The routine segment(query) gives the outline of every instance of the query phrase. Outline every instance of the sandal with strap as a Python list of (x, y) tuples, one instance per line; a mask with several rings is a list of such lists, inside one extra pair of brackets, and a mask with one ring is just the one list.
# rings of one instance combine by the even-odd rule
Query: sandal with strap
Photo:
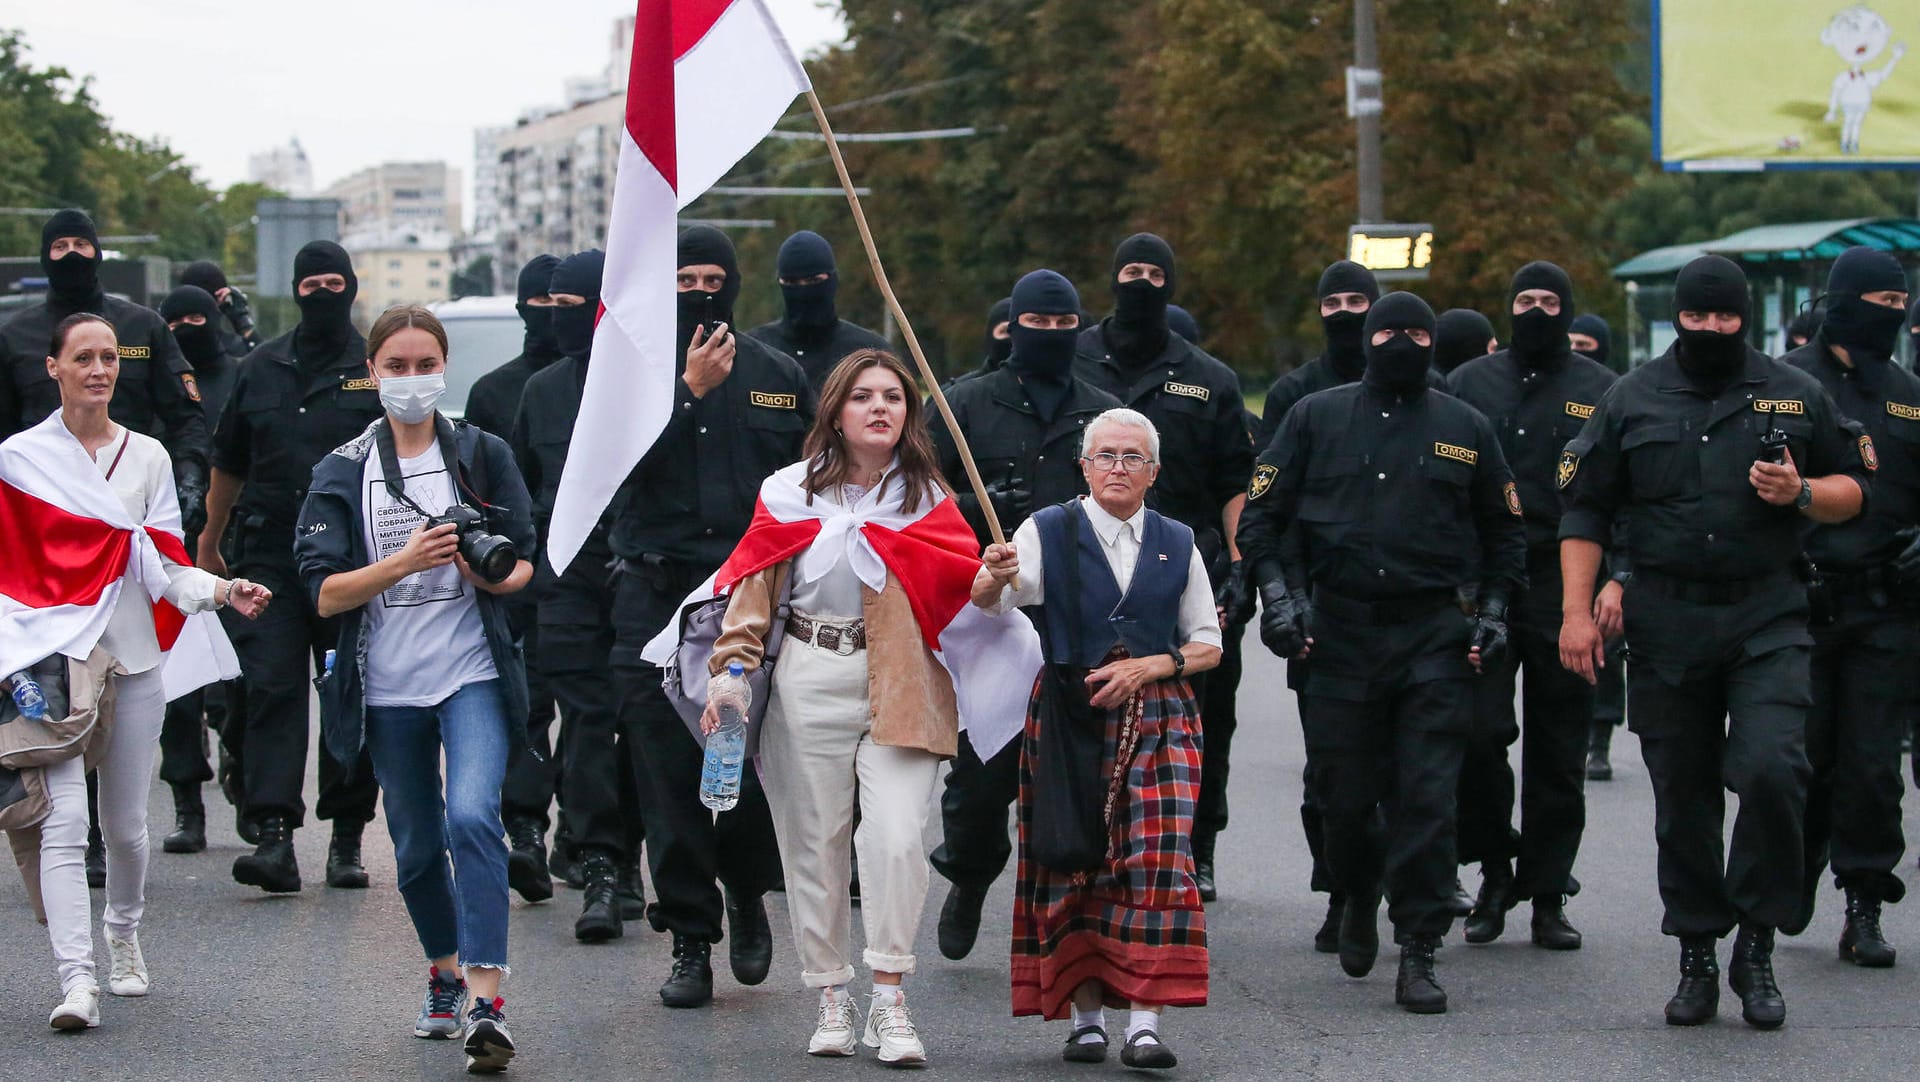
[[(1144, 1030), (1128, 1038), (1122, 1052), (1122, 1062), (1126, 1067), (1148, 1069), (1168, 1069), (1177, 1066), (1177, 1058), (1156, 1031)], [(1153, 1043), (1141, 1043), (1151, 1037)]]
[[(1062, 1059), (1067, 1062), (1088, 1063), (1101, 1063), (1107, 1059), (1109, 1047), (1109, 1038), (1103, 1027), (1096, 1025), (1086, 1025), (1075, 1029), (1069, 1037), (1062, 1053)], [(1096, 1042), (1082, 1042), (1081, 1038), (1089, 1034), (1098, 1034), (1100, 1039)]]

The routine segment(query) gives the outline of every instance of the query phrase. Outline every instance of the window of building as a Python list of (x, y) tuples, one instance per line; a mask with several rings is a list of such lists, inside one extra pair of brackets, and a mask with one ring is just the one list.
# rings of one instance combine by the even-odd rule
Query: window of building
[(437, 290), (442, 288), (442, 279), (438, 278), (428, 278), (427, 285), (430, 290)]
[(400, 270), (403, 265), (402, 261), (399, 259), (390, 259), (387, 264), (389, 270)]
[(402, 288), (403, 283), (401, 279), (395, 278), (389, 278), (387, 284), (389, 289), (397, 290)]
[(428, 260), (427, 265), (430, 270), (438, 270), (442, 268), (442, 261), (436, 257)]

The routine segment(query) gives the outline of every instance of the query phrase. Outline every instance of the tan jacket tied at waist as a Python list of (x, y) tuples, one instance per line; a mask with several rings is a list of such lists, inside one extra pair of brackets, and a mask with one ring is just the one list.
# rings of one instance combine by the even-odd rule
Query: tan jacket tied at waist
[[(868, 672), (867, 707), (872, 738), (876, 744), (922, 750), (949, 758), (957, 752), (959, 724), (951, 678), (926, 645), (906, 594), (898, 579), (889, 571), (885, 589), (879, 593), (862, 586), (862, 614), (866, 629)], [(777, 598), (783, 594), (792, 561), (784, 561), (745, 578), (735, 585), (709, 665), (711, 674), (723, 671), (728, 663), (737, 661), (750, 671), (760, 665)], [(783, 645), (782, 650), (813, 649), (797, 642)]]

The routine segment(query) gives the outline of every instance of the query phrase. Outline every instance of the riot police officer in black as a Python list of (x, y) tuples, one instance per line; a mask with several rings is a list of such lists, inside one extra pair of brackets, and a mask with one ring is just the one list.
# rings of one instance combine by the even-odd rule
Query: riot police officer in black
[[(1559, 950), (1579, 949), (1581, 936), (1564, 915), (1564, 900), (1579, 890), (1571, 873), (1585, 824), (1584, 773), (1594, 706), (1594, 689), (1560, 665), (1559, 500), (1555, 481), (1561, 450), (1580, 430), (1616, 376), (1601, 364), (1571, 350), (1567, 328), (1574, 318), (1572, 283), (1560, 266), (1532, 261), (1515, 273), (1509, 293), (1512, 323), (1508, 349), (1464, 363), (1448, 377), (1451, 391), (1490, 419), (1516, 480), (1526, 517), (1528, 587), (1510, 602), (1511, 649), (1505, 662), (1490, 666), (1475, 683), (1475, 723), (1460, 781), (1458, 860), (1482, 865), (1481, 894), (1465, 924), (1467, 942), (1490, 943), (1503, 932), (1506, 912), (1524, 899), (1533, 901), (1532, 940), (1537, 946)], [(1520, 784), (1521, 830), (1512, 832), (1516, 783), (1507, 750), (1520, 735), (1525, 726)], [(1620, 587), (1610, 583), (1602, 592), (1603, 607), (1617, 614)], [(1515, 685), (1524, 673), (1522, 719), (1514, 716)]]
[[(1475, 676), (1501, 663), (1507, 645), (1506, 602), (1525, 588), (1525, 539), (1520, 498), (1491, 424), (1478, 410), (1428, 387), (1435, 316), (1423, 300), (1396, 292), (1372, 304), (1364, 325), (1367, 365), (1362, 382), (1312, 396), (1290, 411), (1252, 476), (1240, 543), (1260, 582), (1262, 641), (1280, 657), (1312, 656), (1313, 671), (1304, 695), (1303, 726), (1316, 761), (1311, 778), (1322, 813), (1328, 869), (1347, 899), (1339, 932), (1340, 965), (1353, 977), (1369, 973), (1378, 951), (1377, 913), (1383, 884), (1391, 900), (1390, 917), (1403, 948), (1395, 1000), (1412, 1013), (1444, 1013), (1448, 998), (1433, 976), (1433, 953), (1452, 920), (1455, 790), (1470, 727)], [(1457, 595), (1476, 586), (1478, 613), (1463, 618)], [(1382, 805), (1387, 810), (1384, 836), (1372, 819)], [(1297, 545), (1283, 539), (1297, 525)]]
[[(301, 889), (291, 835), (302, 821), (311, 671), (321, 671), (325, 652), (338, 644), (336, 621), (320, 617), (300, 584), (293, 553), (293, 530), (315, 464), (384, 414), (374, 382), (368, 374), (365, 342), (349, 320), (357, 282), (348, 254), (335, 243), (315, 240), (295, 254), (292, 281), (302, 318), (293, 330), (260, 346), (242, 362), (216, 432), (206, 528), (200, 538), (196, 563), (218, 574), (229, 574), (220, 543), (231, 527), (232, 571), (269, 586), (283, 602), (260, 620), (228, 624), (243, 671), (245, 714), (241, 740), (243, 811), (258, 832), (258, 848), (233, 862), (235, 881), (278, 894)], [(360, 854), (363, 826), (373, 818), (378, 789), (365, 751), (354, 765), (336, 762), (320, 742), (318, 818), (334, 822), (327, 867), (328, 886), (362, 889), (368, 885)]]
[(221, 267), (210, 259), (189, 263), (180, 274), (180, 285), (199, 287), (213, 297), (218, 311), (225, 319), (227, 327), (215, 329), (224, 350), (233, 357), (243, 357), (260, 344), (249, 301), (244, 293), (229, 284)]
[[(948, 389), (948, 401), (977, 465), (1004, 535), (1009, 537), (1037, 509), (1069, 500), (1087, 491), (1079, 459), (1082, 432), (1094, 418), (1120, 401), (1074, 375), (1074, 354), (1079, 336), (1079, 296), (1067, 278), (1050, 270), (1036, 270), (1020, 278), (1008, 303), (1010, 354), (992, 371), (958, 381)], [(966, 958), (976, 942), (985, 895), (1012, 855), (1006, 816), (1018, 794), (1019, 744), (1017, 739), (983, 762), (965, 739), (951, 765), (941, 800), (943, 841), (930, 857), (933, 867), (952, 883), (939, 920), (939, 947), (948, 959)], [(966, 474), (951, 430), (937, 413), (930, 414), (929, 425), (940, 468), (983, 548), (992, 541), (984, 512)]]
[(1871, 501), (1863, 514), (1843, 524), (1816, 526), (1806, 538), (1806, 551), (1820, 578), (1811, 590), (1812, 702), (1806, 725), (1807, 752), (1812, 771), (1806, 814), (1803, 910), (1780, 930), (1797, 935), (1812, 918), (1820, 881), (1829, 862), (1846, 900), (1846, 920), (1838, 946), (1841, 959), (1866, 967), (1891, 967), (1897, 955), (1880, 930), (1881, 907), (1904, 897), (1904, 882), (1894, 873), (1904, 851), (1901, 816), (1900, 752), (1910, 703), (1907, 667), (1918, 645), (1912, 607), (1916, 583), (1900, 575), (1899, 564), (1920, 561), (1920, 380), (1892, 359), (1905, 321), (1907, 283), (1903, 267), (1890, 253), (1857, 246), (1842, 253), (1829, 271), (1824, 322), (1812, 341), (1780, 359), (1817, 379), (1843, 414), (1864, 427), (1879, 455)]
[(699, 1007), (712, 1001), (711, 945), (721, 939), (723, 908), (732, 974), (741, 984), (760, 984), (771, 966), (772, 940), (762, 895), (782, 882), (779, 858), (767, 800), (751, 771), (743, 779), (738, 805), (716, 816), (698, 800), (702, 750), (662, 691), (660, 669), (641, 660), (641, 649), (677, 616), (682, 600), (725, 561), (750, 522), (762, 480), (799, 459), (816, 402), (805, 372), (795, 360), (731, 329), (740, 280), (735, 251), (727, 235), (710, 226), (693, 226), (679, 235), (677, 332), (681, 347), (668, 424), (615, 498), (610, 545), (619, 562), (614, 587), (614, 666), (622, 731), (632, 740), (641, 770), (640, 798), (647, 825), (647, 855), (658, 902), (648, 911), (655, 928), (673, 934), (674, 967), (659, 993), (667, 1007)]
[[(1846, 523), (1863, 507), (1874, 454), (1870, 437), (1842, 417), (1818, 381), (1751, 348), (1744, 334), (1751, 312), (1746, 278), (1736, 263), (1706, 255), (1687, 264), (1676, 278), (1673, 302), (1678, 340), (1666, 354), (1618, 379), (1562, 458), (1556, 475), (1566, 509), (1561, 522), (1563, 600), (1560, 650), (1563, 664), (1591, 682), (1605, 655), (1593, 612), (1593, 586), (1621, 515), (1634, 570), (1623, 600), (1625, 630), (1633, 654), (1628, 673), (1629, 726), (1637, 733), (1653, 787), (1663, 932), (1681, 939), (1681, 980), (1665, 1011), (1669, 1024), (1696, 1025), (1712, 1019), (1718, 1008), (1716, 940), (1738, 926), (1728, 978), (1750, 1025), (1771, 1029), (1785, 1022), (1786, 1007), (1771, 966), (1774, 929), (1793, 923), (1802, 907), (1803, 826), (1809, 773), (1805, 736), (1810, 689), (1807, 591), (1793, 573), (1807, 525)], [(1739, 796), (1739, 813), (1722, 863), (1724, 789)]]
[(833, 249), (821, 235), (804, 229), (789, 236), (779, 248), (776, 271), (785, 306), (784, 318), (754, 328), (746, 333), (801, 364), (816, 395), (840, 360), (858, 349), (892, 350), (892, 346), (883, 336), (838, 317), (836, 301), (839, 282)]

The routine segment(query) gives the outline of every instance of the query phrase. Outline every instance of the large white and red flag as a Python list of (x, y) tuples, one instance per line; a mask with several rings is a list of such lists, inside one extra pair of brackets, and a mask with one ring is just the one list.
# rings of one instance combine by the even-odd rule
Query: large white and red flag
[(100, 640), (124, 589), (145, 589), (152, 604), (158, 643), (167, 654), (162, 676), (169, 700), (212, 682), (240, 675), (236, 656), (217, 618), (209, 611), (188, 617), (163, 598), (170, 581), (166, 563), (188, 564), (175, 494), (169, 477), (143, 522), (134, 522), (93, 461), (55, 413), (39, 425), (0, 444), (0, 541), (7, 555), (0, 562), (0, 677), (15, 673), (56, 653), (83, 660)]
[(638, 0), (623, 136), (607, 237), (601, 315), (595, 333), (591, 365), (554, 509), (547, 554), (555, 569), (564, 571), (627, 476), (647, 452), (667, 423), (676, 371), (675, 277), (678, 211), (706, 191), (761, 141), (810, 82), (762, 0)]
[[(936, 490), (913, 512), (904, 511), (905, 482), (896, 471), (848, 508), (817, 496), (810, 500), (803, 484), (808, 464), (804, 461), (781, 469), (762, 483), (751, 525), (727, 561), (676, 610), (727, 592), (745, 576), (792, 558), (794, 582), (812, 582), (845, 560), (866, 587), (880, 593), (889, 587), (889, 571), (905, 594), (927, 646), (952, 679), (961, 725), (982, 761), (990, 758), (1022, 730), (1033, 681), (1043, 661), (1039, 638), (1033, 624), (1021, 614), (994, 618), (970, 603), (970, 589), (980, 565), (978, 541), (950, 495)], [(672, 660), (681, 630), (676, 618), (643, 649), (642, 658), (662, 667)]]

